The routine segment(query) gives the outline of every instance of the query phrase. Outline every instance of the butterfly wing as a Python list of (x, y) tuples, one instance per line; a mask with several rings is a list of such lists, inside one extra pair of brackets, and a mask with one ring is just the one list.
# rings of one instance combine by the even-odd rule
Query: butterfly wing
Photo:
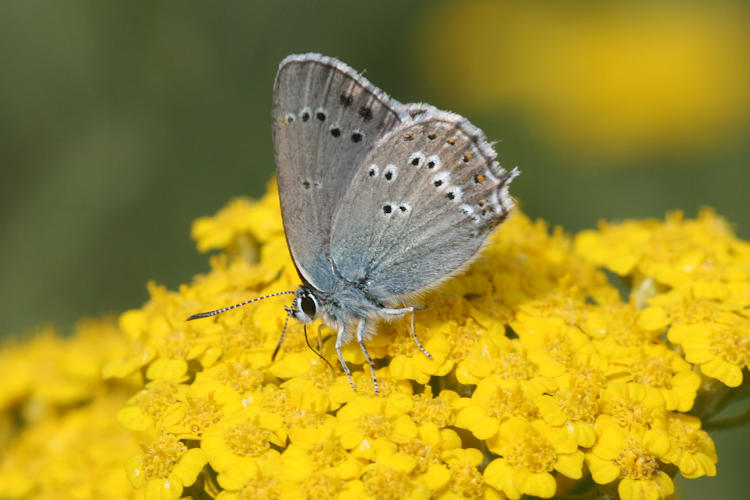
[(373, 299), (389, 306), (437, 284), (456, 273), (476, 255), (487, 235), (506, 218), (513, 205), (507, 187), (518, 171), (506, 172), (495, 161), (496, 154), (480, 130), (458, 115), (438, 110), (426, 105), (410, 105), (407, 109), (413, 120), (392, 131), (377, 144), (357, 170), (336, 211), (331, 236), (331, 258), (341, 276), (348, 281), (360, 284)]
[(302, 279), (321, 290), (329, 289), (332, 281), (329, 246), (333, 212), (350, 184), (357, 167), (371, 151), (378, 140), (409, 117), (402, 104), (390, 98), (346, 65), (334, 59), (317, 54), (291, 55), (281, 62), (275, 81), (272, 116), (276, 169), (284, 226), (289, 248)]

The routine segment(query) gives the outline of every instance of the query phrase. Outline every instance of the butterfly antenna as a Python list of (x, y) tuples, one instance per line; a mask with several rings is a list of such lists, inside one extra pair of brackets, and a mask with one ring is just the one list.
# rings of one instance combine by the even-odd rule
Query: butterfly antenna
[(236, 304), (211, 311), (195, 314), (187, 318), (187, 321), (208, 317), (217, 315), (222, 313), (239, 307), (244, 306), (257, 301), (276, 296), (287, 294), (294, 294), (294, 291), (286, 291), (282, 292), (278, 292), (259, 297)]
[(308, 338), (306, 324), (304, 324), (303, 327), (304, 331), (304, 335), (306, 343), (309, 349), (313, 352), (325, 362), (334, 373), (336, 371), (335, 370), (329, 361), (317, 350), (312, 347), (310, 343)]
[(283, 343), (287, 329), (288, 323), (290, 317), (293, 312), (293, 308), (285, 307), (287, 313), (282, 330), (279, 340), (270, 360), (274, 361)]

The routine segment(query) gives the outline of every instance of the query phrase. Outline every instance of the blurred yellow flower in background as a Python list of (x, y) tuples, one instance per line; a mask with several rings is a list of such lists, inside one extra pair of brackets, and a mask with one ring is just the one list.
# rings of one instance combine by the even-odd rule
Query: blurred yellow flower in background
[(122, 335), (115, 321), (110, 319), (86, 320), (79, 323), (73, 336), (68, 340), (47, 326), (23, 344), (4, 342), (0, 347), (0, 448), (0, 497), (7, 499), (35, 498), (120, 499), (141, 499), (144, 495), (132, 488), (125, 474), (124, 464), (139, 450), (137, 436), (119, 424), (115, 416), (130, 394), (143, 383), (139, 374), (132, 374), (117, 381), (105, 381), (101, 375), (102, 368), (111, 356), (120, 356), (128, 350), (128, 339)]
[[(478, 113), (490, 111), (519, 112), (527, 118), (529, 127), (565, 153), (576, 153), (618, 160), (679, 149), (684, 153), (740, 139), (739, 127), (750, 122), (750, 10), (746, 3), (730, 0), (711, 2), (670, 2), (562, 3), (535, 1), (521, 3), (483, 0), (461, 4), (460, 13), (454, 2), (442, 2), (429, 9), (414, 41), (419, 58), (437, 91), (450, 97), (450, 102)], [(427, 36), (431, 33), (444, 33), (450, 36)]]

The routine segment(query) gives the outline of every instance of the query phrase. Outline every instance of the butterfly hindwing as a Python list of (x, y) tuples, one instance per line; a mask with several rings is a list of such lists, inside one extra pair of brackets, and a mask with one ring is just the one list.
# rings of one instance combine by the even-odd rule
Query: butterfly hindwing
[(296, 265), (303, 279), (322, 290), (329, 287), (332, 279), (328, 260), (331, 225), (333, 214), (357, 169), (380, 138), (409, 117), (402, 104), (390, 98), (346, 65), (334, 59), (316, 54), (289, 56), (280, 65), (274, 88), (272, 124), (280, 199), (287, 242)]
[(475, 256), (488, 234), (506, 218), (513, 204), (506, 188), (517, 172), (506, 172), (497, 165), (495, 152), (482, 133), (462, 117), (424, 105), (411, 105), (409, 109), (414, 119), (393, 131), (381, 140), (360, 165), (335, 213), (330, 245), (333, 264), (344, 279), (361, 285), (373, 299), (387, 304), (397, 302), (426, 289), (455, 274)]

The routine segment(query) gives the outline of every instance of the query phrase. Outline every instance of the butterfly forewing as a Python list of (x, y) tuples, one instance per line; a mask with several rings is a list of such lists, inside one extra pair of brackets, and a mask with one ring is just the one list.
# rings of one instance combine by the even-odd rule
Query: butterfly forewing
[(422, 291), (453, 275), (475, 256), (487, 235), (506, 217), (513, 204), (506, 188), (516, 173), (507, 173), (496, 165), (494, 151), (481, 132), (462, 117), (423, 105), (410, 105), (414, 120), (393, 131), (376, 146), (359, 167), (335, 213), (331, 237), (332, 260), (341, 275), (348, 281), (361, 283), (373, 298), (387, 304)]
[(273, 108), (273, 133), (279, 192), (285, 231), (292, 256), (303, 279), (319, 289), (324, 290), (331, 286), (330, 237), (333, 214), (357, 170), (378, 140), (409, 117), (403, 105), (387, 96), (343, 63), (316, 53), (289, 57), (281, 63), (275, 82)]

